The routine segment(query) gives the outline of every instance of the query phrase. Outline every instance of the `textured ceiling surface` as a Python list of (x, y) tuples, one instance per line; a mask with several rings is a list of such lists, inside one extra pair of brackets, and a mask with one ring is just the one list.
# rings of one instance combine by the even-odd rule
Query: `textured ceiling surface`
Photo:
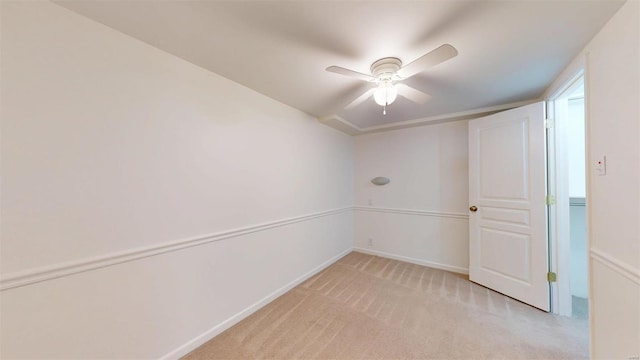
[[(298, 109), (319, 118), (335, 114), (361, 128), (434, 117), (535, 99), (617, 10), (622, 1), (479, 1), (367, 2), (181, 1), (56, 1), (56, 3)], [(368, 74), (371, 63), (382, 57), (397, 57), (408, 63), (445, 43), (453, 45), (459, 52), (458, 56), (406, 80), (407, 84), (431, 95), (431, 99), (421, 106), (401, 98), (388, 107), (386, 116), (372, 99), (348, 111), (343, 107), (375, 84), (326, 72), (325, 67), (336, 65)]]

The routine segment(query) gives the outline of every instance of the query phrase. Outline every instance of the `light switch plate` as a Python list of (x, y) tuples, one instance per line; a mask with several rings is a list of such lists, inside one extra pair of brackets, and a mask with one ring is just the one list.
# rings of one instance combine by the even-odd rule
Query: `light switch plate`
[(596, 174), (600, 176), (602, 176), (606, 175), (606, 156), (602, 155), (604, 156), (597, 157), (594, 163), (594, 169)]

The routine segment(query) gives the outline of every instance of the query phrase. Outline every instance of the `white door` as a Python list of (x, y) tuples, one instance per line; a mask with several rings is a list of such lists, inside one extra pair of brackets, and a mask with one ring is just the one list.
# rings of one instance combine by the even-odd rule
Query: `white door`
[(470, 280), (543, 310), (549, 311), (549, 289), (547, 278), (546, 193), (544, 103), (540, 102), (469, 121), (470, 231)]

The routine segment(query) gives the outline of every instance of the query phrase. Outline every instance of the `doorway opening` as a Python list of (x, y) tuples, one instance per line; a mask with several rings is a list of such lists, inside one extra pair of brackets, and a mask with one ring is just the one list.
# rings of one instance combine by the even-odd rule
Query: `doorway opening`
[(555, 204), (549, 208), (549, 236), (550, 270), (557, 274), (555, 283), (551, 283), (551, 295), (552, 311), (560, 315), (588, 319), (588, 247), (586, 210), (587, 204), (586, 193), (586, 153), (585, 148), (586, 130), (584, 76), (580, 73), (555, 96), (550, 99), (548, 104), (550, 123), (548, 131), (548, 179), (549, 193), (555, 195)]

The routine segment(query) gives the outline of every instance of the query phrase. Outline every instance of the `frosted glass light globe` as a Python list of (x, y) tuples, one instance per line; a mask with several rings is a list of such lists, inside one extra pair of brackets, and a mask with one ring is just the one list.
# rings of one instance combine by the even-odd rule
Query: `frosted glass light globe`
[(377, 104), (381, 106), (385, 106), (390, 104), (394, 102), (397, 96), (397, 90), (391, 82), (382, 82), (379, 86), (374, 93), (374, 99)]

